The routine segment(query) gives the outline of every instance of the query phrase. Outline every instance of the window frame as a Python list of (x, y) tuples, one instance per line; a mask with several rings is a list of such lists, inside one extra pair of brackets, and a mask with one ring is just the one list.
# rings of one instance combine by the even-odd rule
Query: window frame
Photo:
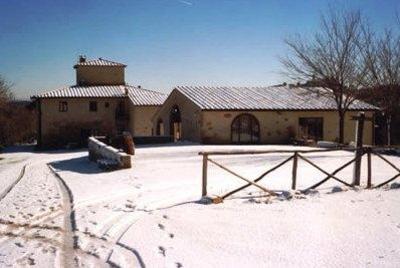
[[(260, 124), (258, 119), (255, 115), (248, 113), (241, 113), (235, 117), (232, 121), (230, 130), (231, 134), (231, 143), (236, 144), (259, 144), (261, 141), (261, 133)], [(250, 135), (250, 140), (247, 140), (242, 136), (247, 134)]]
[[(92, 112), (97, 112), (98, 110), (98, 105), (97, 101), (89, 101), (89, 111)], [(95, 106), (92, 106), (93, 105)]]
[(66, 101), (59, 101), (59, 112), (68, 112), (68, 102)]
[[(307, 126), (307, 139), (311, 138), (315, 140), (315, 141), (319, 141), (324, 139), (324, 117), (317, 117), (313, 116), (315, 117), (299, 117), (298, 121), (299, 129), (299, 134), (300, 138), (303, 138), (303, 134), (302, 136), (304, 130), (301, 129)], [(311, 131), (310, 130), (310, 125), (319, 126), (317, 127), (321, 129), (316, 129), (316, 128)], [(310, 121), (314, 121), (311, 125)]]

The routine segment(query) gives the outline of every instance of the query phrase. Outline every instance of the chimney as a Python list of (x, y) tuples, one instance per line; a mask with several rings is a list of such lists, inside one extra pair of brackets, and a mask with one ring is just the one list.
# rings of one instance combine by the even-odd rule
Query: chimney
[(78, 59), (79, 63), (83, 63), (86, 62), (86, 56), (82, 55), (79, 56), (79, 61)]
[(140, 89), (141, 89), (141, 85), (136, 86)]

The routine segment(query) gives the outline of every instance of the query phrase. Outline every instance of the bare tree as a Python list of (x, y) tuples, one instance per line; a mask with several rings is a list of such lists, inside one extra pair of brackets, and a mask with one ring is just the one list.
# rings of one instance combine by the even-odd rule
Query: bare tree
[(36, 118), (34, 108), (27, 102), (19, 101), (15, 101), (12, 92), (12, 85), (0, 76), (0, 147), (11, 145), (17, 143), (31, 142), (35, 136), (35, 128)]
[(381, 37), (374, 37), (369, 31), (365, 31), (366, 40), (370, 40), (365, 47), (363, 53), (368, 71), (368, 89), (366, 92), (364, 99), (365, 99), (379, 106), (385, 114), (386, 122), (387, 144), (391, 146), (391, 127), (392, 117), (399, 111), (400, 93), (400, 36), (387, 28)]
[(322, 16), (320, 29), (309, 39), (301, 38), (299, 34), (293, 38), (289, 38), (284, 40), (289, 49), (289, 54), (280, 60), (285, 68), (285, 74), (297, 81), (316, 81), (320, 88), (320, 93), (330, 97), (335, 102), (339, 118), (339, 142), (344, 143), (344, 122), (346, 112), (351, 104), (357, 99), (367, 73), (360, 51), (363, 47), (365, 42), (363, 32), (363, 27), (365, 23), (359, 11), (341, 12), (337, 12), (331, 9), (327, 16)]
[(7, 82), (0, 74), (0, 107), (3, 105), (7, 102), (13, 99), (13, 95), (11, 90), (12, 86), (9, 82)]

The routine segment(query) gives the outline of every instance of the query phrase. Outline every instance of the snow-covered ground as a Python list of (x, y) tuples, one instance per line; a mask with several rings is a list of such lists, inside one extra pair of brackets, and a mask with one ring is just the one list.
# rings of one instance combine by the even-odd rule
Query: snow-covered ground
[[(24, 176), (0, 201), (0, 267), (35, 265), (42, 267), (64, 266), (179, 267), (225, 267), (306, 266), (397, 267), (400, 262), (400, 189), (356, 190), (343, 188), (338, 182), (331, 180), (308, 194), (290, 194), (292, 161), (260, 180), (262, 186), (283, 193), (272, 199), (253, 186), (239, 192), (222, 203), (206, 205), (200, 202), (202, 160), (198, 151), (258, 149), (310, 149), (305, 147), (275, 146), (209, 146), (190, 144), (180, 146), (145, 146), (136, 149), (132, 169), (104, 172), (88, 160), (86, 151), (55, 151), (49, 152), (13, 151), (0, 154), (0, 197), (19, 176), (22, 168), (26, 166)], [(249, 179), (253, 179), (291, 155), (278, 153), (266, 155), (213, 156), (211, 158)], [(208, 183), (208, 195), (221, 195), (246, 183), (209, 162)], [(337, 151), (326, 153), (314, 153), (305, 156), (329, 172), (350, 160), (353, 153)], [(327, 176), (299, 159), (297, 189), (305, 189)], [(373, 183), (377, 184), (397, 174), (395, 170), (378, 158), (372, 157)], [(351, 166), (336, 174), (340, 178), (351, 183), (352, 170)], [(394, 163), (400, 167), (400, 157), (386, 156)], [(364, 158), (362, 177), (366, 175)]]

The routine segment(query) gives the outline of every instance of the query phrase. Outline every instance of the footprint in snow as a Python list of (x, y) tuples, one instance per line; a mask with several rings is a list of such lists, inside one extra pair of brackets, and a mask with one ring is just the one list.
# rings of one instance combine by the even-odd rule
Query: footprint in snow
[(166, 249), (164, 247), (160, 246), (157, 248), (159, 249), (159, 253), (163, 255), (165, 257), (166, 256), (165, 252), (166, 254)]
[(171, 239), (174, 238), (174, 234), (173, 233), (169, 233), (169, 236)]
[(125, 204), (126, 209), (127, 208), (134, 209), (137, 207), (135, 205), (131, 204)]
[(175, 263), (177, 268), (180, 268), (184, 266), (179, 262), (177, 262)]
[(168, 219), (168, 216), (167, 215), (163, 215), (164, 220), (165, 219)]
[(164, 225), (159, 223), (158, 226), (162, 231), (163, 229), (164, 231), (165, 227)]

